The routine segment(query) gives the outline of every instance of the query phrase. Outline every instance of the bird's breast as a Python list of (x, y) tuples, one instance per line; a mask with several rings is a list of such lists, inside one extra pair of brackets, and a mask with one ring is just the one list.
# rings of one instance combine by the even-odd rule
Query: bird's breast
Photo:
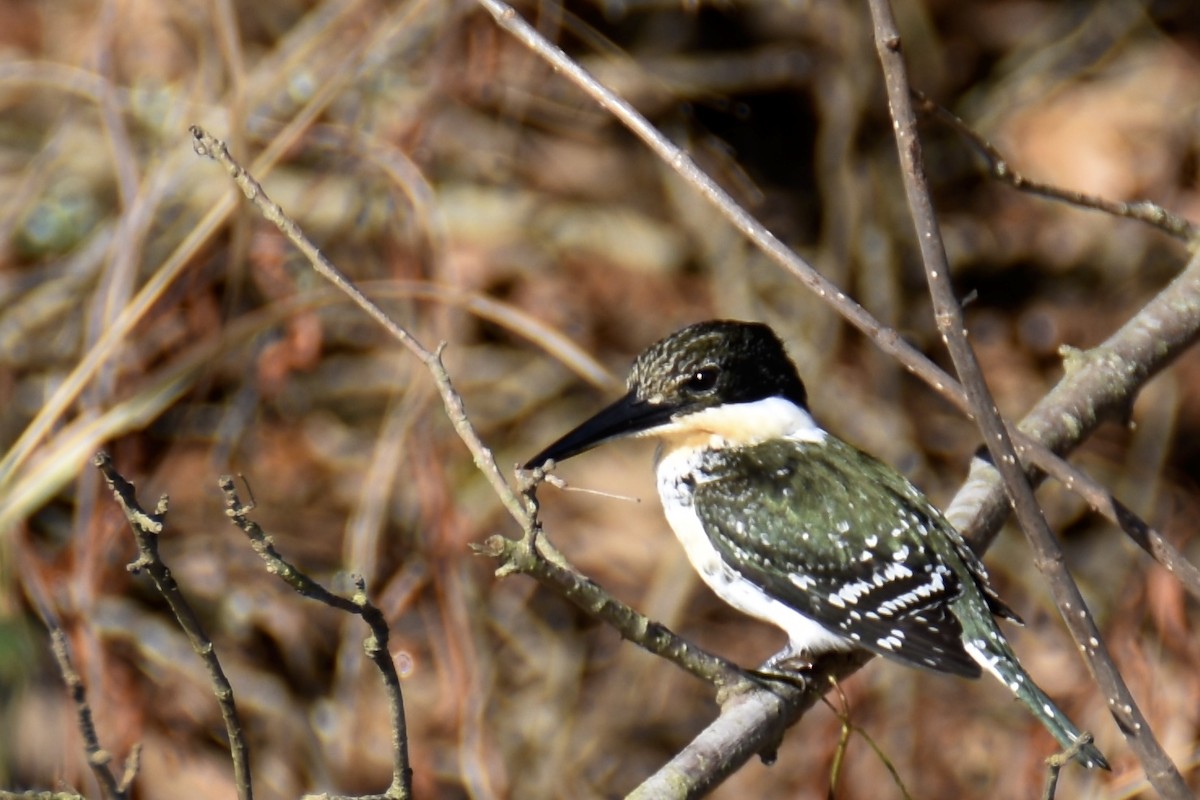
[(706, 465), (706, 449), (699, 447), (677, 446), (663, 452), (657, 464), (657, 487), (666, 518), (683, 546), (694, 567), (710, 584), (722, 574), (725, 568), (694, 508), (694, 494), (697, 486), (713, 478)]
[(664, 452), (657, 465), (658, 488), (666, 518), (692, 565), (705, 583), (723, 600), (742, 612), (783, 629), (788, 635), (792, 650), (797, 653), (815, 654), (828, 650), (849, 647), (851, 642), (753, 583), (723, 558), (695, 508), (694, 498), (696, 489), (707, 482), (727, 477), (723, 472), (724, 460), (719, 452), (706, 448), (677, 447)]

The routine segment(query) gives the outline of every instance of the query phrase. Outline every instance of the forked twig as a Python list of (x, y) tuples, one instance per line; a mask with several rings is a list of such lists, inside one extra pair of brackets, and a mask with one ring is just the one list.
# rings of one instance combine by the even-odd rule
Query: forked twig
[(252, 776), (249, 767), (249, 748), (236, 707), (233, 690), (224, 672), (212, 642), (195, 612), (187, 601), (159, 553), (157, 536), (162, 530), (168, 504), (167, 497), (162, 496), (153, 513), (146, 513), (138, 503), (133, 485), (116, 471), (108, 454), (101, 452), (94, 457), (93, 463), (100, 471), (129, 522), (137, 544), (138, 558), (127, 567), (133, 573), (145, 571), (150, 577), (208, 672), (211, 684), (226, 727), (234, 770), (235, 783), (240, 800), (252, 800)]
[(365, 651), (381, 674), (391, 714), (393, 776), (391, 784), (382, 795), (356, 796), (355, 800), (409, 800), (412, 796), (412, 771), (409, 758), (407, 724), (400, 680), (388, 646), (389, 626), (382, 612), (368, 598), (364, 580), (359, 576), (354, 576), (355, 593), (350, 600), (328, 590), (282, 557), (258, 524), (248, 518), (251, 507), (243, 504), (238, 496), (232, 476), (221, 476), (219, 486), (226, 499), (226, 513), (232, 523), (245, 533), (255, 551), (266, 563), (268, 571), (281, 579), (302, 596), (321, 602), (335, 609), (359, 616), (369, 627), (371, 634), (364, 642)]

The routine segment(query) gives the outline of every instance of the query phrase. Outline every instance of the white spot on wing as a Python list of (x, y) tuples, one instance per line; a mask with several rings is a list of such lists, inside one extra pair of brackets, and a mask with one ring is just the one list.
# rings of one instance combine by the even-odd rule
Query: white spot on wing
[(860, 597), (870, 591), (872, 587), (871, 583), (864, 581), (856, 581), (843, 585), (836, 593), (829, 596), (829, 602), (834, 605), (840, 608), (844, 608), (846, 604), (853, 605), (857, 603)]
[(990, 653), (985, 653), (982, 648), (984, 644), (983, 640), (974, 639), (976, 640), (964, 640), (963, 645), (966, 651), (976, 663), (1003, 682), (996, 669), (995, 665), (1000, 660), (997, 655)]
[(796, 587), (803, 591), (807, 591), (815, 585), (815, 580), (809, 575), (805, 573), (791, 573), (788, 578)]
[(892, 635), (879, 638), (876, 642), (878, 646), (889, 651), (899, 649), (902, 645), (902, 641), (899, 637)]

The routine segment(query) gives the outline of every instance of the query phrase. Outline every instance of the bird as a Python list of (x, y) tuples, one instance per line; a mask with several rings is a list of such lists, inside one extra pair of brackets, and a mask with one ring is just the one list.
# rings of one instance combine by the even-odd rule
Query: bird
[[(764, 323), (712, 319), (690, 325), (651, 345), (635, 359), (627, 380), (627, 393), (546, 447), (523, 466), (544, 469), (610, 441), (627, 437), (653, 437), (661, 441), (656, 460), (657, 488), (667, 520), (703, 581), (724, 601), (741, 612), (782, 629), (790, 639), (786, 651), (768, 664), (792, 658), (802, 663), (824, 652), (860, 648), (907, 666), (969, 678), (991, 673), (1017, 697), (1065, 750), (1076, 745), (1082, 734), (1026, 672), (996, 622), (997, 616), (1020, 624), (1020, 618), (991, 588), (984, 565), (934, 504), (899, 472), (823, 429), (810, 414), (805, 386), (780, 337)], [(1086, 767), (1110, 769), (1101, 751), (1088, 741), (1077, 748), (1074, 759)]]

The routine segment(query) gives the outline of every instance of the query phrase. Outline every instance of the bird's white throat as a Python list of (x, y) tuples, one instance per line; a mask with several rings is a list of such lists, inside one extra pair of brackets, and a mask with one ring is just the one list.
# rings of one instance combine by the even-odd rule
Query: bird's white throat
[(668, 423), (646, 431), (641, 435), (662, 437), (667, 443), (668, 451), (680, 447), (719, 448), (734, 446), (748, 446), (775, 439), (811, 442), (823, 442), (827, 434), (814, 420), (807, 410), (784, 397), (770, 397), (758, 401), (717, 405), (695, 412), (676, 416)]

